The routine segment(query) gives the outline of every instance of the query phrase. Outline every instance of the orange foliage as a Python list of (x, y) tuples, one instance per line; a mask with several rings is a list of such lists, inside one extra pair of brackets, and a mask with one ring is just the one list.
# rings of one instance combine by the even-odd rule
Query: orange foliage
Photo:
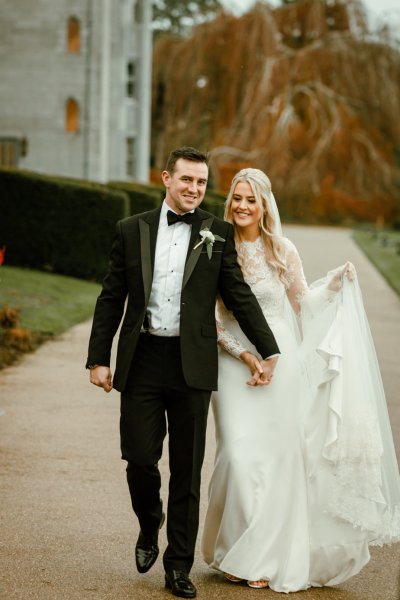
[(335, 180), (333, 174), (328, 174), (321, 183), (320, 193), (315, 196), (313, 206), (314, 213), (317, 217), (334, 222), (341, 222), (345, 214), (349, 219), (359, 221), (376, 221), (391, 222), (395, 216), (395, 212), (393, 203), (383, 196), (374, 196), (367, 201), (361, 198), (356, 198), (335, 187)]
[(400, 54), (385, 42), (373, 42), (366, 36), (367, 24), (361, 3), (356, 0), (323, 2), (319, 0), (300, 0), (274, 10), (261, 2), (240, 18), (225, 14), (195, 29), (190, 39), (159, 38), (154, 49), (152, 152), (157, 172), (163, 168), (169, 149), (181, 145), (192, 145), (204, 150), (212, 149), (211, 171), (216, 186), (225, 191), (229, 188), (231, 176), (240, 165), (259, 167), (269, 175), (278, 200), (301, 218), (311, 217), (313, 211), (327, 218), (373, 219), (384, 213), (386, 221), (393, 217), (398, 189), (399, 167), (396, 163), (396, 151), (400, 146)]
[(19, 316), (20, 312), (18, 308), (14, 308), (7, 306), (9, 305), (4, 305), (0, 312), (0, 327), (4, 329), (9, 329), (14, 327), (18, 324), (19, 320)]
[(227, 192), (229, 191), (233, 177), (239, 170), (253, 166), (248, 162), (230, 162), (228, 163), (221, 163), (219, 170), (219, 186), (222, 191)]
[(150, 174), (149, 176), (150, 182), (158, 185), (162, 185), (162, 180), (161, 178), (160, 169), (151, 168), (150, 170)]
[(18, 308), (14, 308), (4, 305), (0, 311), (0, 369), (17, 361), (24, 353), (31, 352), (50, 336), (26, 329), (19, 326), (19, 316), (20, 312)]

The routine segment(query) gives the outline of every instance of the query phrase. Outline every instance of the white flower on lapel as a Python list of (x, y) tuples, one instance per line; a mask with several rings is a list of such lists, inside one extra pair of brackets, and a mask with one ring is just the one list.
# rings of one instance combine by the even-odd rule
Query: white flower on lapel
[(225, 239), (218, 235), (211, 232), (209, 228), (204, 228), (199, 232), (200, 238), (201, 236), (201, 241), (196, 244), (193, 249), (198, 248), (201, 244), (205, 244), (209, 260), (212, 256), (212, 248), (215, 241), (220, 241), (224, 242)]

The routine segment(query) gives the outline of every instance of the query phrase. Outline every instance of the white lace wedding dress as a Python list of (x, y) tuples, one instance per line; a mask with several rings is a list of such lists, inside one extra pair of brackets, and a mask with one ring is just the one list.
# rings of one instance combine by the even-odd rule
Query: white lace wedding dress
[[(336, 484), (340, 462), (337, 458), (343, 412), (337, 401), (342, 396), (332, 384), (333, 379), (341, 381), (343, 368), (333, 364), (341, 352), (333, 349), (337, 343), (337, 301), (342, 285), (339, 271), (332, 273), (322, 285), (311, 291), (307, 286), (296, 247), (284, 237), (289, 284), (288, 290), (265, 262), (262, 240), (258, 238), (255, 242), (243, 242), (237, 247), (245, 278), (256, 296), (278, 343), (281, 353), (271, 386), (251, 387), (245, 383), (249, 378), (248, 367), (237, 358), (245, 350), (256, 352), (230, 312), (219, 302), (217, 307), (218, 337), (221, 349), (219, 360), (219, 391), (213, 395), (212, 404), (215, 418), (217, 447), (214, 470), (209, 489), (209, 502), (202, 543), (203, 557), (211, 567), (247, 580), (269, 579), (271, 589), (280, 592), (291, 592), (317, 586), (337, 584), (357, 573), (369, 560), (369, 543), (374, 540), (378, 543), (395, 539), (400, 529), (398, 514), (386, 514), (386, 534), (374, 531), (367, 523), (356, 523), (360, 507), (358, 487), (349, 503), (343, 492), (343, 478)], [(302, 349), (289, 313), (287, 299), (299, 321), (299, 314), (322, 315)], [(380, 491), (380, 474), (371, 483), (372, 504), (387, 507)], [(359, 454), (365, 457), (365, 447), (354, 451), (356, 455), (344, 458), (354, 467), (346, 474), (360, 474)], [(393, 475), (395, 503), (400, 498), (398, 472)], [(310, 347), (326, 341), (325, 352), (312, 353)], [(383, 453), (374, 441), (372, 462)], [(314, 332), (327, 328), (325, 340)], [(360, 486), (369, 474), (362, 471)], [(338, 506), (331, 506), (335, 491)], [(370, 449), (371, 437), (363, 444)], [(306, 317), (302, 326), (309, 327)], [(318, 356), (319, 363), (309, 356)], [(333, 333), (328, 331), (333, 323)]]

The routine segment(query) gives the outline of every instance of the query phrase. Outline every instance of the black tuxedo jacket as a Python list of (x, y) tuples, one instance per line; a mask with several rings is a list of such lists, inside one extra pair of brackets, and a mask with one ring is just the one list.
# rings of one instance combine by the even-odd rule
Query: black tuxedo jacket
[[(216, 297), (219, 292), (227, 308), (232, 310), (243, 331), (255, 346), (263, 358), (279, 352), (278, 346), (255, 297), (244, 280), (238, 263), (231, 224), (227, 223), (200, 209), (196, 209), (198, 220), (192, 227), (181, 291), (180, 337), (183, 372), (186, 382), (190, 387), (216, 391), (218, 370), (217, 339), (215, 316)], [(154, 210), (127, 218), (117, 223), (115, 238), (111, 250), (109, 271), (104, 279), (102, 290), (97, 300), (89, 345), (87, 365), (94, 364), (109, 366), (112, 342), (124, 314), (119, 337), (116, 366), (113, 385), (119, 392), (124, 390), (145, 316), (151, 290), (157, 234), (161, 208)], [(212, 259), (208, 258), (205, 243), (193, 249), (200, 239), (199, 232), (206, 227), (223, 238), (225, 242), (215, 241), (212, 250)]]

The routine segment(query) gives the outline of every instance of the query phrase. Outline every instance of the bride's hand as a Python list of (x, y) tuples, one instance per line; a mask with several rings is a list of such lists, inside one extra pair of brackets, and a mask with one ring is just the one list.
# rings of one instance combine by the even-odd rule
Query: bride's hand
[[(279, 356), (274, 356), (261, 361), (257, 360), (256, 370), (252, 374), (252, 379), (246, 382), (249, 386), (264, 386), (269, 385), (272, 381), (274, 370), (278, 361)], [(251, 357), (256, 358), (252, 354)]]
[(337, 268), (333, 277), (329, 282), (328, 286), (328, 290), (335, 292), (339, 292), (342, 288), (342, 280), (344, 276), (351, 282), (355, 280), (356, 275), (356, 271), (354, 266), (351, 262), (347, 261), (343, 267)]
[(276, 355), (261, 361), (261, 365), (263, 369), (263, 373), (259, 377), (255, 384), (259, 386), (262, 385), (267, 385), (271, 384), (274, 373), (275, 368), (278, 362), (279, 356), (280, 355)]
[(355, 280), (356, 275), (356, 271), (354, 266), (351, 262), (347, 261), (344, 266), (342, 272), (343, 274), (350, 282)]
[[(254, 378), (258, 379), (261, 374), (263, 373), (263, 369), (258, 358), (250, 352), (245, 351), (240, 354), (241, 359), (248, 367), (252, 376), (251, 382)], [(247, 383), (250, 385), (255, 385), (253, 384), (248, 381)]]

